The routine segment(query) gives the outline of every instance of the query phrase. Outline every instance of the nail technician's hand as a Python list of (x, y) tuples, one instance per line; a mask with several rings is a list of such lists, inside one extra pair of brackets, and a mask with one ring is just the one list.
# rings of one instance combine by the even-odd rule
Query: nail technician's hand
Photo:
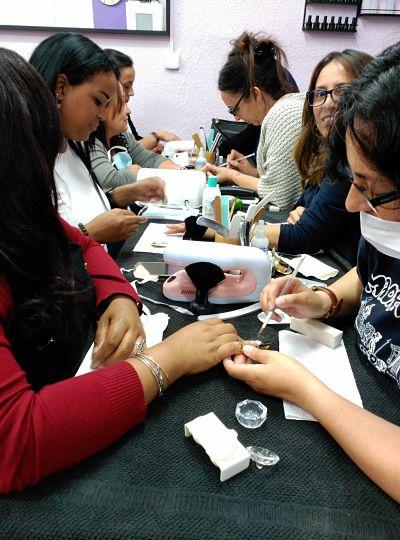
[(303, 214), (305, 210), (305, 207), (299, 206), (292, 211), (291, 211), (287, 220), (287, 223), (290, 224), (294, 224), (298, 222)]
[[(285, 276), (271, 281), (263, 290), (260, 296), (260, 301), (263, 311), (267, 313), (276, 307), (280, 309), (289, 315), (298, 318), (319, 318), (324, 316), (329, 310), (331, 306), (329, 297), (326, 293), (319, 294), (313, 291), (296, 278), (291, 280), (290, 276)], [(280, 295), (287, 281), (291, 281), (288, 289), (282, 297)], [(280, 320), (279, 315), (273, 314), (274, 320)]]
[(144, 340), (146, 339), (136, 304), (133, 299), (127, 296), (119, 295), (113, 298), (99, 320), (96, 333), (92, 358), (92, 363), (93, 367), (99, 367), (111, 364), (118, 361), (125, 360), (134, 353), (136, 343), (139, 339)]
[(101, 244), (123, 241), (130, 237), (137, 232), (140, 224), (145, 222), (148, 220), (143, 216), (138, 216), (129, 210), (119, 208), (115, 208), (107, 212), (102, 213), (86, 224), (86, 228), (89, 234), (90, 238)]
[(218, 182), (219, 184), (223, 184), (229, 182), (234, 182), (234, 177), (237, 176), (237, 172), (232, 169), (228, 169), (225, 167), (219, 167), (211, 164), (207, 164), (203, 169), (206, 173), (211, 173), (212, 175), (217, 176)]
[[(258, 170), (248, 159), (242, 160), (244, 156), (243, 154), (235, 150), (231, 150), (230, 154), (227, 155), (228, 168), (234, 169), (244, 174), (256, 177), (258, 176)], [(236, 161), (241, 160), (243, 161)]]
[(319, 385), (323, 386), (321, 382), (297, 361), (276, 351), (262, 351), (253, 346), (245, 345), (243, 351), (244, 355), (249, 359), (258, 362), (258, 364), (247, 363), (242, 361), (236, 362), (229, 359), (224, 360), (224, 366), (229, 375), (234, 378), (241, 380), (258, 392), (271, 395), (292, 401), (301, 404), (304, 398)]

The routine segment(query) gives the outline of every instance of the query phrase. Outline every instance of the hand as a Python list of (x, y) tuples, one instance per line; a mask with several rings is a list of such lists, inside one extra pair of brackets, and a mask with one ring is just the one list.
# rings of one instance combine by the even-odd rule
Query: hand
[(133, 164), (127, 167), (127, 168), (132, 174), (137, 175), (137, 174), (142, 167), (140, 165), (136, 164)]
[(235, 182), (234, 178), (239, 174), (233, 169), (228, 169), (225, 167), (219, 167), (211, 164), (207, 164), (203, 169), (203, 171), (210, 173), (216, 177), (217, 175), (218, 183), (221, 184), (229, 182)]
[(165, 369), (171, 383), (181, 376), (196, 374), (211, 368), (224, 359), (240, 352), (241, 348), (241, 342), (233, 325), (224, 323), (218, 319), (209, 319), (188, 325), (167, 338), (161, 343), (149, 349), (149, 354)]
[(125, 207), (137, 200), (144, 201), (163, 201), (165, 197), (165, 182), (158, 177), (153, 177), (121, 186), (119, 186), (113, 190), (113, 199), (116, 205), (120, 207)]
[(305, 207), (299, 206), (292, 211), (291, 211), (287, 220), (287, 223), (290, 224), (294, 224), (298, 222), (303, 214), (305, 210)]
[(236, 170), (244, 174), (256, 177), (258, 177), (258, 171), (256, 167), (247, 159), (240, 161), (236, 161), (241, 159), (245, 156), (239, 152), (235, 150), (231, 150), (230, 154), (227, 157), (228, 167)]
[(174, 134), (170, 132), (163, 130), (158, 130), (154, 133), (156, 133), (160, 140), (167, 142), (180, 140), (181, 139)]
[(134, 197), (133, 201), (134, 200), (143, 201), (153, 201), (151, 202), (159, 201), (163, 202), (166, 198), (165, 191), (165, 182), (161, 178), (157, 177), (151, 177), (132, 184), (132, 193)]
[(89, 234), (90, 238), (102, 244), (121, 241), (125, 240), (137, 232), (139, 225), (147, 221), (145, 217), (136, 215), (129, 210), (127, 210), (116, 208), (99, 215), (87, 224), (86, 223), (86, 228)]
[[(277, 307), (289, 315), (298, 318), (319, 318), (324, 316), (329, 310), (331, 306), (331, 302), (329, 296), (325, 293), (315, 292), (305, 285), (297, 278), (291, 280), (290, 276), (286, 276), (271, 281), (263, 290), (260, 296), (260, 300), (261, 306), (264, 312), (268, 312)], [(289, 287), (283, 296), (280, 296), (281, 292), (289, 279), (291, 281)], [(275, 312), (272, 316), (276, 321), (281, 319)]]
[(92, 357), (92, 367), (99, 367), (106, 366), (118, 361), (125, 360), (134, 354), (135, 346), (138, 341), (146, 339), (145, 333), (141, 323), (140, 318), (136, 304), (133, 299), (122, 295), (114, 296), (108, 307), (99, 319), (94, 343), (94, 347)]
[(245, 345), (243, 349), (243, 353), (250, 361), (255, 360), (259, 364), (255, 364), (228, 359), (224, 360), (224, 366), (229, 375), (234, 378), (241, 380), (258, 392), (271, 395), (297, 403), (301, 405), (311, 394), (315, 394), (316, 390), (319, 385), (323, 387), (321, 382), (297, 361), (276, 351), (262, 351), (253, 346)]
[(180, 234), (184, 234), (186, 231), (185, 227), (185, 223), (174, 223), (170, 224), (166, 224), (166, 234), (172, 234), (170, 235)]

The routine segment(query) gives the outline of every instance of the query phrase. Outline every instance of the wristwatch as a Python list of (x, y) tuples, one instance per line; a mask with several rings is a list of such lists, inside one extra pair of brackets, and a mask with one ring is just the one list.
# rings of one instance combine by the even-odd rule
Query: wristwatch
[(338, 299), (335, 293), (330, 289), (326, 287), (320, 286), (312, 286), (311, 288), (314, 292), (319, 291), (325, 292), (330, 298), (331, 302), (331, 306), (327, 313), (325, 314), (323, 318), (327, 318), (335, 316), (340, 310), (343, 302), (343, 299), (338, 300)]

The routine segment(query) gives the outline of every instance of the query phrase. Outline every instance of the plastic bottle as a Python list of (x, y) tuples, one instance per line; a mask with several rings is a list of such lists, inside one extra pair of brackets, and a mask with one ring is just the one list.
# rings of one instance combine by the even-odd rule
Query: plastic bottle
[(216, 196), (221, 196), (221, 193), (217, 183), (217, 176), (210, 176), (208, 179), (208, 183), (203, 193), (202, 215), (211, 219), (215, 219), (215, 215), (212, 204)]
[(206, 160), (203, 147), (200, 147), (198, 155), (196, 162), (196, 169), (199, 170), (206, 166)]
[(268, 250), (269, 242), (265, 232), (264, 220), (259, 220), (256, 229), (255, 233), (252, 238), (251, 243), (251, 247), (256, 247), (264, 251), (267, 256), (268, 254)]

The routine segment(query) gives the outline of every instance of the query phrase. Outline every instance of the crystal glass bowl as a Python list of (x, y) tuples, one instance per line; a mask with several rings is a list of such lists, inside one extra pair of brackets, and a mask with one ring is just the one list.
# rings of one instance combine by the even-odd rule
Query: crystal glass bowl
[(255, 429), (261, 426), (265, 421), (267, 417), (267, 408), (261, 402), (253, 400), (244, 400), (237, 404), (236, 408), (235, 415), (239, 423), (246, 428)]

